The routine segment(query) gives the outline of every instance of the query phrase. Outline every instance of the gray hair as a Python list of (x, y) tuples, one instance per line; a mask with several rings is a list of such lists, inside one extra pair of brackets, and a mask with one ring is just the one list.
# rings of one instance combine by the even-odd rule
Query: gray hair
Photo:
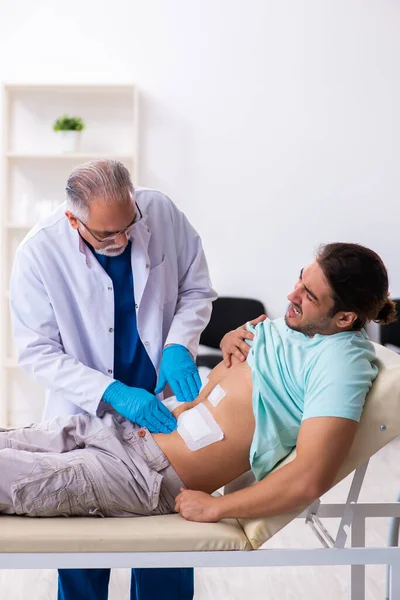
[(133, 198), (134, 190), (128, 169), (121, 162), (113, 160), (103, 159), (101, 160), (94, 160), (78, 166), (74, 169), (68, 179), (66, 187), (67, 201), (67, 207), (77, 218), (83, 221), (87, 220), (89, 216), (91, 203), (94, 199), (100, 198), (109, 204), (123, 204), (127, 202), (129, 198)]

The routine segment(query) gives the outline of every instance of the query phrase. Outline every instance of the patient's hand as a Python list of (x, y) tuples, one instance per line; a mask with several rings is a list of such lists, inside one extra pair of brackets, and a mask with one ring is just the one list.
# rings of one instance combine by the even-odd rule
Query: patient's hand
[[(226, 334), (222, 339), (220, 345), (222, 352), (224, 361), (227, 368), (230, 368), (232, 364), (232, 357), (235, 356), (240, 362), (244, 362), (247, 358), (254, 335), (246, 329), (246, 325), (244, 325)], [(262, 314), (257, 318), (251, 321), (249, 324), (256, 325), (266, 319), (266, 315)], [(243, 341), (247, 339), (250, 343)]]
[(215, 522), (219, 520), (218, 514), (216, 508), (217, 498), (214, 497), (204, 492), (200, 491), (188, 490), (181, 487), (181, 493), (175, 498), (175, 512), (180, 513), (182, 517), (189, 521), (204, 522)]

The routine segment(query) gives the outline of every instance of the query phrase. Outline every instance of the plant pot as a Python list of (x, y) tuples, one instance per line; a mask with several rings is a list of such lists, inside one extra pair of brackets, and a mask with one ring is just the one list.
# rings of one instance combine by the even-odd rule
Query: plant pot
[(81, 132), (74, 130), (63, 130), (57, 132), (60, 142), (60, 147), (62, 152), (78, 152), (79, 150), (81, 138)]

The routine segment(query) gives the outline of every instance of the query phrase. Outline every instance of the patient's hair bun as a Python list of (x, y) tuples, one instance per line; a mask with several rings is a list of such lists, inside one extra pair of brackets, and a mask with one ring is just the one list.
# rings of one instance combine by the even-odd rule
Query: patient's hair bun
[(397, 316), (396, 303), (388, 297), (384, 304), (378, 313), (374, 320), (376, 323), (387, 324), (395, 322), (397, 320)]

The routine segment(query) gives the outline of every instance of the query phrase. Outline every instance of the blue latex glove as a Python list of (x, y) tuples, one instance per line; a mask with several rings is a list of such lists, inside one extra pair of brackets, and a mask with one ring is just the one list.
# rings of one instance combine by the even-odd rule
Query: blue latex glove
[(201, 382), (197, 367), (191, 355), (185, 346), (177, 344), (173, 344), (166, 347), (163, 351), (158, 382), (157, 386), (155, 390), (155, 394), (160, 393), (168, 383), (179, 402), (187, 402), (192, 401), (198, 396), (201, 386)]
[(177, 423), (175, 418), (156, 396), (140, 388), (129, 387), (118, 381), (115, 381), (108, 386), (103, 395), (103, 400), (108, 403), (120, 414), (127, 419), (143, 427), (145, 427), (152, 433), (170, 433), (177, 428)]

